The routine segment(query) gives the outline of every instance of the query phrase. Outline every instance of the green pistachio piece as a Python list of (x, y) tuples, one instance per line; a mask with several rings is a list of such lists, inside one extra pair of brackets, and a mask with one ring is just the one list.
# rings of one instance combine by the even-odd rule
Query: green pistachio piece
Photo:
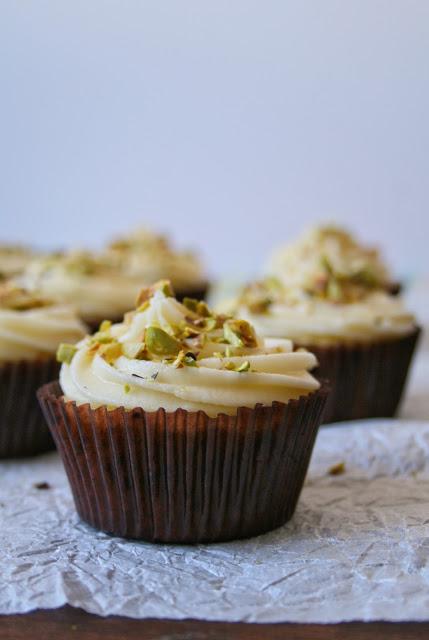
[(74, 345), (65, 343), (61, 343), (58, 347), (56, 355), (57, 362), (70, 364), (74, 356), (77, 351), (77, 349)]
[(131, 388), (129, 384), (125, 384), (124, 387), (124, 391), (127, 395), (131, 390)]
[(337, 302), (341, 301), (343, 296), (343, 291), (341, 286), (339, 282), (335, 279), (331, 278), (328, 283), (327, 288), (327, 299)]
[(243, 361), (235, 370), (239, 373), (246, 372), (250, 370), (250, 362), (248, 361)]
[(153, 287), (154, 290), (159, 290), (167, 297), (174, 297), (174, 292), (170, 281), (168, 280), (161, 280), (156, 283)]
[(187, 297), (183, 298), (182, 303), (186, 308), (195, 313), (197, 312), (198, 302), (200, 302), (196, 299), (195, 299)]
[(223, 327), (224, 337), (226, 341), (233, 346), (238, 347), (246, 346), (247, 347), (256, 347), (257, 345), (256, 334), (251, 324), (244, 320), (236, 320), (230, 319), (225, 322)]
[(146, 327), (145, 336), (145, 341), (147, 349), (153, 354), (161, 357), (174, 356), (180, 353), (181, 347), (181, 343), (160, 328), (155, 326)]
[(333, 275), (334, 274), (334, 270), (327, 256), (322, 256), (320, 260), (320, 263), (322, 267), (329, 275)]
[(122, 355), (122, 345), (118, 343), (112, 343), (108, 344), (103, 344), (100, 346), (99, 353), (107, 362), (112, 363), (118, 358)]
[(186, 353), (183, 360), (185, 365), (187, 366), (196, 367), (197, 365), (197, 357), (191, 352), (187, 352), (189, 353)]
[(105, 320), (103, 321), (102, 321), (99, 327), (99, 332), (103, 333), (109, 331), (112, 325), (112, 322), (109, 320)]

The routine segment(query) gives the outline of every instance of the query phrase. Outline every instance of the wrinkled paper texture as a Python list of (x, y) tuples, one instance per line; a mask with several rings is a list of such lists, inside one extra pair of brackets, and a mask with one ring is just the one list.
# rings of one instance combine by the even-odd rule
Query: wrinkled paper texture
[[(266, 535), (244, 541), (209, 545), (185, 546), (152, 545), (109, 537), (79, 522), (58, 456), (51, 454), (28, 461), (0, 462), (0, 613), (15, 613), (70, 604), (100, 615), (118, 614), (133, 617), (197, 618), (215, 620), (259, 622), (299, 621), (304, 622), (338, 622), (348, 620), (414, 620), (429, 619), (429, 358), (425, 348), (419, 354), (401, 420), (374, 420), (320, 429), (311, 466), (295, 516), (287, 525)], [(344, 461), (346, 471), (340, 475), (329, 475), (330, 467)], [(36, 489), (39, 482), (49, 482), (49, 489)]]

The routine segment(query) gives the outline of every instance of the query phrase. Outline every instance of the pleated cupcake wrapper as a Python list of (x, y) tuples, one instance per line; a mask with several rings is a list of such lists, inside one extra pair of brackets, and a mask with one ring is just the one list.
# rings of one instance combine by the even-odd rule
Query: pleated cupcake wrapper
[(7, 362), (0, 364), (0, 458), (8, 458), (35, 455), (53, 449), (55, 445), (38, 403), (36, 393), (40, 386), (58, 377), (59, 365), (54, 358), (28, 361)]
[(329, 380), (331, 389), (326, 405), (323, 417), (324, 423), (346, 420), (394, 416), (399, 405), (405, 385), (408, 372), (421, 329), (417, 328), (410, 334), (403, 337), (366, 344), (320, 346), (309, 344), (303, 345), (317, 356), (319, 367), (312, 372), (317, 377)]
[(271, 406), (257, 406), (253, 409), (240, 408), (236, 416), (222, 414), (212, 419), (202, 412), (190, 412), (180, 409), (168, 414), (162, 408), (155, 412), (146, 412), (142, 409), (127, 410), (120, 408), (110, 411), (104, 407), (93, 410), (88, 404), (79, 406), (63, 399), (58, 383), (51, 383), (38, 391), (39, 400), (63, 460), (79, 515), (82, 519), (96, 528), (115, 535), (149, 541), (187, 543), (228, 540), (256, 535), (280, 526), (292, 516), (304, 481), (327, 394), (325, 388), (287, 404), (275, 403)]
[[(82, 318), (83, 321), (88, 328), (90, 335), (98, 330), (100, 325), (103, 320), (110, 320), (113, 324), (123, 322), (123, 314), (121, 315), (114, 316), (108, 317), (102, 317)], [(178, 301), (182, 301), (184, 297), (188, 297), (200, 300), (204, 300), (206, 296), (208, 289), (208, 285), (205, 285), (198, 288), (191, 290), (185, 291), (185, 290), (176, 292)]]

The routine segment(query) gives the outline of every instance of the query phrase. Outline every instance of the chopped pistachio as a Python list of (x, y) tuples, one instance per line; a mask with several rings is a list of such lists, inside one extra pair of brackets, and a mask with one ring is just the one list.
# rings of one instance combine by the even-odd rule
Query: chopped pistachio
[(252, 326), (246, 320), (234, 320), (233, 319), (225, 321), (223, 328), (225, 340), (235, 347), (257, 347), (257, 342), (255, 332)]
[(106, 320), (102, 321), (99, 327), (99, 332), (101, 332), (101, 333), (109, 331), (112, 325), (112, 322), (109, 320)]
[(129, 384), (125, 384), (124, 387), (124, 391), (127, 395), (131, 390), (131, 386)]
[(197, 312), (198, 300), (192, 298), (187, 297), (183, 298), (182, 303), (185, 307), (191, 311), (196, 313)]
[(241, 363), (235, 370), (240, 373), (242, 372), (246, 372), (250, 370), (250, 363), (249, 361), (245, 361)]
[(107, 344), (113, 341), (114, 339), (109, 330), (105, 331), (101, 331), (97, 332), (91, 337), (91, 341), (96, 342), (102, 344)]
[(70, 364), (74, 356), (77, 351), (77, 347), (71, 344), (61, 343), (58, 347), (56, 355), (57, 362)]
[(196, 367), (197, 365), (197, 358), (194, 353), (190, 352), (189, 352), (185, 354), (184, 359), (184, 364), (187, 366)]
[(146, 328), (145, 335), (145, 340), (147, 348), (150, 352), (158, 356), (173, 356), (178, 354), (181, 349), (181, 343), (160, 328), (155, 326), (150, 326)]
[(156, 290), (160, 290), (166, 297), (174, 297), (174, 292), (170, 281), (168, 280), (160, 280), (152, 287)]
[(333, 275), (334, 274), (334, 270), (327, 256), (323, 255), (322, 257), (321, 255), (320, 263), (323, 268), (329, 275)]
[(331, 278), (328, 283), (327, 288), (327, 296), (329, 300), (336, 301), (341, 301), (343, 296), (342, 297), (343, 292), (342, 288), (337, 279)]
[(98, 352), (107, 362), (111, 363), (113, 362), (122, 355), (122, 345), (118, 343), (111, 343), (109, 344), (101, 344)]

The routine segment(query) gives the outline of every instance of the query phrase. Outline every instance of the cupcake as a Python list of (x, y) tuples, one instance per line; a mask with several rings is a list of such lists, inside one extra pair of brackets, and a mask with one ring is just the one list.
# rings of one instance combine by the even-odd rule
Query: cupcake
[(122, 323), (101, 325), (100, 331), (73, 346), (65, 344), (58, 352), (62, 363), (60, 380), (39, 389), (39, 400), (63, 460), (79, 516), (94, 527), (114, 535), (150, 541), (188, 543), (234, 539), (259, 534), (283, 524), (292, 516), (302, 487), (327, 393), (309, 372), (317, 362), (310, 352), (293, 350), (291, 341), (283, 339), (261, 339), (248, 322), (212, 313), (204, 302), (187, 298), (181, 303), (175, 298), (167, 281), (142, 290), (136, 310), (126, 314)]
[(296, 241), (276, 250), (269, 259), (265, 267), (265, 274), (273, 276), (284, 282), (290, 287), (305, 289), (313, 285), (315, 274), (319, 272), (321, 262), (326, 258), (338, 274), (343, 277), (352, 278), (384, 289), (394, 295), (399, 293), (401, 287), (399, 283), (394, 281), (378, 250), (373, 247), (367, 247), (360, 243), (345, 229), (332, 225), (326, 225), (311, 229), (305, 233)]
[(3, 284), (0, 288), (0, 458), (4, 458), (37, 454), (54, 447), (53, 442), (37, 403), (36, 392), (39, 386), (58, 376), (59, 367), (55, 355), (58, 344), (66, 340), (72, 342), (82, 338), (86, 332), (84, 327), (69, 308), (57, 305), (36, 295), (8, 284)]
[(113, 262), (120, 271), (135, 282), (139, 287), (143, 284), (149, 285), (157, 280), (169, 279), (176, 292), (178, 299), (182, 299), (185, 297), (204, 298), (207, 291), (207, 279), (202, 264), (196, 255), (190, 251), (179, 251), (173, 248), (166, 236), (154, 233), (144, 228), (139, 228), (129, 235), (117, 238), (108, 245), (104, 252), (108, 260)]
[(20, 245), (0, 244), (0, 281), (9, 279), (20, 274), (31, 260), (35, 257), (35, 253), (30, 248)]
[(323, 257), (315, 271), (306, 273), (305, 287), (299, 287), (294, 279), (291, 286), (274, 278), (268, 278), (247, 286), (237, 298), (225, 305), (253, 324), (260, 335), (274, 338), (289, 337), (299, 346), (306, 348), (316, 355), (319, 365), (314, 371), (315, 375), (329, 380), (331, 389), (324, 416), (325, 422), (377, 417), (394, 416), (400, 401), (419, 333), (414, 316), (406, 311), (400, 298), (390, 295), (372, 279), (361, 275), (339, 273), (327, 257)]
[(21, 285), (33, 290), (40, 291), (44, 295), (63, 304), (68, 304), (73, 306), (84, 323), (92, 330), (96, 330), (103, 319), (117, 321), (121, 319), (125, 311), (132, 306), (140, 288), (136, 281), (121, 273), (113, 261), (89, 251), (69, 251), (64, 253), (56, 253), (33, 260), (28, 266), (17, 282)]

